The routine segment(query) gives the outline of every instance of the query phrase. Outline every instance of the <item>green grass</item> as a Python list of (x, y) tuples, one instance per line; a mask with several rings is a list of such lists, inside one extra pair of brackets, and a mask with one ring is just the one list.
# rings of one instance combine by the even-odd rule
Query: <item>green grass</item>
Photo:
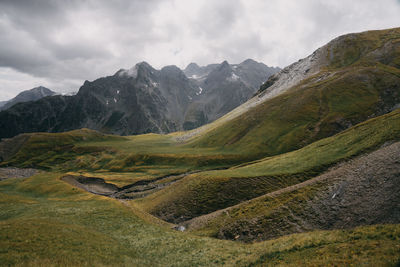
[[(59, 180), (62, 174), (52, 173), (42, 173), (27, 179), (11, 179), (0, 182), (0, 265), (47, 266), (92, 266), (96, 265), (119, 266), (211, 266), (227, 265), (246, 266), (250, 263), (258, 265), (266, 263), (270, 264), (285, 261), (292, 264), (304, 263), (309, 264), (321, 263), (321, 257), (330, 264), (393, 264), (398, 260), (400, 231), (399, 226), (378, 226), (358, 228), (351, 231), (314, 232), (307, 234), (295, 235), (251, 245), (219, 240), (177, 232), (148, 219), (134, 205), (128, 207), (115, 200), (90, 194), (75, 188)], [(380, 250), (375, 249), (379, 244)]]
[(386, 52), (384, 56), (377, 56), (372, 52), (382, 47), (386, 43), (397, 43), (400, 37), (400, 28), (393, 28), (393, 29), (374, 31), (368, 31), (356, 34), (356, 36), (350, 35), (343, 36), (340, 43), (331, 43), (328, 48), (329, 52), (330, 67), (333, 68), (345, 67), (351, 65), (368, 63), (372, 61), (379, 61), (391, 66), (400, 67), (399, 62), (399, 50), (398, 46), (396, 51)]
[[(398, 229), (396, 225), (388, 225), (382, 226), (361, 227), (348, 231), (319, 231), (308, 233), (287, 236), (282, 238), (260, 243), (259, 246), (270, 246), (267, 252), (261, 254), (256, 261), (252, 262), (247, 266), (395, 266), (399, 261), (398, 251), (400, 247), (399, 242), (399, 236), (393, 233), (391, 229)], [(387, 242), (379, 240), (383, 237), (391, 241)]]
[(251, 199), (266, 193), (301, 182), (317, 175), (333, 164), (343, 161), (360, 154), (375, 149), (386, 142), (392, 140), (400, 140), (400, 109), (387, 114), (364, 122), (334, 136), (320, 140), (301, 149), (284, 154), (266, 158), (247, 164), (224, 170), (212, 171), (189, 175), (171, 186), (137, 201), (144, 209), (169, 221), (182, 221), (237, 204), (245, 200)]
[(173, 173), (182, 173), (192, 170), (210, 169), (230, 166), (242, 162), (244, 157), (227, 149), (216, 148), (192, 149), (177, 143), (172, 135), (166, 135), (150, 134), (137, 136), (123, 137), (101, 134), (95, 131), (83, 130), (55, 134), (51, 133), (38, 133), (32, 134), (15, 156), (6, 162), (1, 163), (0, 166), (36, 167), (41, 169), (68, 172), (129, 172), (142, 173), (142, 176), (147, 175), (151, 178), (153, 176), (161, 176)]

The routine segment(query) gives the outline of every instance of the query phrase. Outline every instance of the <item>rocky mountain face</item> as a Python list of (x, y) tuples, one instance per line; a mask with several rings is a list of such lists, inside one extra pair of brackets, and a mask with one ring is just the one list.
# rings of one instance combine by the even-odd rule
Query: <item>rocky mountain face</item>
[(241, 104), (251, 97), (267, 79), (271, 75), (279, 70), (251, 60), (247, 60), (237, 65), (231, 65), (226, 62), (200, 67), (193, 63), (188, 66), (184, 71), (175, 66), (167, 66), (158, 71), (145, 62), (139, 63), (127, 70), (122, 69), (113, 75), (98, 79), (92, 82), (86, 81), (75, 96), (55, 96), (21, 104), (0, 112), (0, 137), (11, 137), (23, 132), (58, 132), (82, 128), (88, 128), (104, 132), (125, 135), (147, 133), (163, 133), (194, 128), (214, 120)]
[(45, 87), (41, 86), (28, 90), (24, 91), (20, 93), (15, 97), (8, 101), (4, 101), (0, 102), (0, 110), (4, 110), (9, 108), (18, 103), (24, 102), (35, 101), (48, 96), (52, 96), (56, 94), (55, 92)]
[(241, 63), (232, 65), (225, 61), (220, 64), (212, 64), (204, 67), (200, 67), (194, 63), (189, 64), (184, 71), (189, 78), (194, 82), (198, 89), (197, 93), (187, 111), (183, 129), (187, 130), (195, 128), (209, 122), (213, 121), (232, 110), (246, 101), (257, 92), (253, 89), (258, 88), (266, 81), (266, 78), (278, 72), (280, 69), (267, 66), (250, 59), (248, 59)]

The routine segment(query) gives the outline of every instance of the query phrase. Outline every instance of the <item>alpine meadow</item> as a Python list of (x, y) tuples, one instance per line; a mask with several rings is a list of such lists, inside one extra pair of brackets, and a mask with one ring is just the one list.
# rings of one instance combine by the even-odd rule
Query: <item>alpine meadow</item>
[[(157, 68), (142, 60), (131, 68), (117, 70), (111, 75), (85, 82), (76, 93), (62, 94), (42, 86), (22, 92), (16, 97), (0, 103), (0, 266), (400, 266), (400, 27), (341, 34), (305, 57), (283, 68), (275, 67), (247, 58), (234, 64), (224, 60), (210, 64), (191, 63), (185, 68), (170, 65)], [(3, 59), (0, 48), (0, 64)]]

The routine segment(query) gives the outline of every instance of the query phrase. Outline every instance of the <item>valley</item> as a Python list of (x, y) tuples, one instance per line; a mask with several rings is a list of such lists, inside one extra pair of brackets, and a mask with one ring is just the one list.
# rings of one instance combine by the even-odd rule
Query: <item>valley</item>
[[(63, 128), (41, 128), (32, 121), (32, 129), (42, 129), (34, 132), (14, 129), (10, 135), (4, 132), (0, 147), (0, 260), (4, 265), (41, 266), (103, 265), (124, 266), (275, 266), (283, 265), (332, 266), (344, 265), (393, 266), (399, 265), (400, 245), (400, 28), (341, 35), (309, 56), (265, 78), (242, 74), (256, 62), (250, 61), (232, 65), (226, 62), (202, 67), (192, 63), (183, 71), (171, 66), (158, 71), (143, 62), (130, 69), (117, 71), (116, 75), (83, 84), (76, 98), (53, 96), (28, 104), (20, 104), (0, 113), (0, 118), (10, 118), (13, 123), (27, 118), (23, 109), (41, 110), (40, 103), (60, 101), (60, 110), (75, 110), (57, 116), (73, 116), (64, 120), (70, 126)], [(137, 89), (134, 94), (166, 104), (161, 114), (180, 122), (179, 128), (152, 112), (153, 103), (146, 106), (145, 127), (139, 131), (126, 113), (103, 113), (103, 107), (114, 92), (122, 96), (133, 92), (127, 87), (131, 83)], [(201, 100), (186, 103), (186, 113), (168, 108), (184, 102), (148, 85), (144, 97), (138, 84), (152, 81), (164, 84), (159, 89), (183, 89), (164, 73), (172, 73), (184, 80), (193, 100), (200, 94), (210, 94)], [(235, 104), (224, 106), (222, 102), (231, 87), (240, 86), (242, 93), (246, 82), (234, 86), (235, 76), (261, 83), (259, 89), (239, 98), (232, 94)], [(227, 77), (232, 80), (217, 98), (212, 93)], [(191, 120), (207, 110), (212, 114), (201, 123)], [(104, 125), (97, 124), (96, 116), (108, 118)], [(125, 130), (123, 122), (133, 125), (132, 133)], [(82, 125), (79, 114), (91, 114)]]

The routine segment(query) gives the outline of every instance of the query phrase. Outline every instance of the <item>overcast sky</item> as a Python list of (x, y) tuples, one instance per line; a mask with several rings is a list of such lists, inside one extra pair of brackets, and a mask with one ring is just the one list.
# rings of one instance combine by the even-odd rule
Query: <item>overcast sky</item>
[(239, 63), (247, 58), (251, 58), (271, 66), (283, 67), (308, 55), (316, 49), (339, 35), (352, 32), (396, 27), (400, 27), (400, 0), (223, 0), (94, 0), (90, 1), (74, 0), (47, 1), (35, 0), (0, 0), (0, 101), (12, 98), (19, 92), (39, 85), (43, 85), (59, 92), (77, 91), (85, 80), (93, 80), (99, 77), (114, 74), (119, 68), (130, 68), (138, 62), (146, 61), (156, 68), (173, 64), (183, 68), (190, 62), (195, 62), (201, 65), (220, 62), (227, 59), (231, 63)]

